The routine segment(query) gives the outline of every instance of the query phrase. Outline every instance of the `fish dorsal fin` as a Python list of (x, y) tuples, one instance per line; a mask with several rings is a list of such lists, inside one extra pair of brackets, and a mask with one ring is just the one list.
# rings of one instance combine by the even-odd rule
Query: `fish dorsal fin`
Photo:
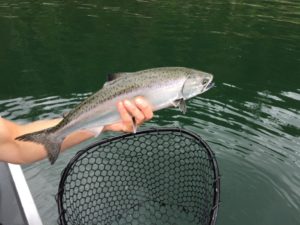
[(127, 76), (131, 73), (126, 72), (122, 72), (120, 73), (116, 73), (108, 74), (107, 77), (107, 81), (109, 82), (117, 79), (123, 77)]
[(103, 87), (110, 85), (114, 83), (119, 79), (123, 77), (125, 77), (131, 74), (132, 73), (126, 72), (122, 72), (124, 73), (116, 73), (108, 74), (107, 77), (107, 82), (104, 83)]

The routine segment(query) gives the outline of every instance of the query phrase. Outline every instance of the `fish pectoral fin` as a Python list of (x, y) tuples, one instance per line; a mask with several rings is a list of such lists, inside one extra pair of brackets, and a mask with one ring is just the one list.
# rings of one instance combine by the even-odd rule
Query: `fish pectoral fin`
[(86, 128), (86, 130), (92, 133), (93, 133), (94, 137), (95, 137), (99, 136), (102, 131), (104, 127), (105, 126), (100, 126), (98, 127)]
[(183, 114), (185, 114), (187, 110), (186, 104), (184, 99), (179, 99), (177, 100), (172, 103), (174, 106), (174, 107), (178, 107)]

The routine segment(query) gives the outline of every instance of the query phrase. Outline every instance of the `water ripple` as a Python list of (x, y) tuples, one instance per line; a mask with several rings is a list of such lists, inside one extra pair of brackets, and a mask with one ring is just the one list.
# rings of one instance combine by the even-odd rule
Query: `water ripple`
[(60, 116), (65, 112), (69, 111), (71, 109), (89, 95), (90, 93), (84, 94), (73, 94), (69, 97), (65, 98), (58, 96), (52, 96), (35, 99), (32, 96), (22, 97), (12, 99), (0, 100), (0, 109), (1, 116), (11, 120), (19, 121), (23, 121), (27, 119), (29, 114), (34, 116), (31, 119), (36, 120), (48, 118), (54, 118)]
[(287, 97), (288, 97), (294, 100), (300, 101), (300, 93), (292, 92), (288, 91), (290, 92), (282, 92), (281, 95)]
[[(298, 202), (300, 195), (297, 187), (300, 183), (299, 173), (288, 174), (284, 171), (294, 171), (286, 168), (300, 168), (300, 143), (298, 134), (300, 129), (299, 116), (299, 109), (295, 108), (291, 109), (280, 106), (289, 102), (299, 101), (298, 91), (285, 91), (277, 93), (264, 90), (254, 92), (248, 89), (248, 94), (239, 102), (233, 100), (229, 95), (226, 103), (220, 100), (217, 95), (213, 98), (208, 98), (204, 96), (200, 96), (188, 101), (188, 112), (184, 115), (177, 109), (167, 109), (155, 113), (154, 119), (144, 125), (149, 127), (158, 126), (177, 126), (196, 131), (215, 149), (217, 156), (224, 160), (230, 156), (231, 161), (234, 157), (238, 160), (247, 160), (242, 164), (247, 165), (249, 169), (248, 174), (241, 174), (237, 171), (231, 175), (240, 179), (244, 176), (245, 182), (255, 176), (255, 180), (249, 184), (249, 190), (256, 191), (262, 185), (271, 184), (274, 193), (285, 201), (287, 206), (298, 210), (300, 206)], [(55, 118), (59, 116), (64, 112), (68, 111), (92, 93), (74, 93), (67, 96), (49, 96), (37, 98), (30, 96), (0, 100), (0, 108), (1, 116), (15, 121), (28, 122), (28, 114), (32, 120)], [(26, 175), (29, 180), (34, 179), (36, 184), (38, 178), (41, 183), (45, 182), (41, 175), (47, 173), (49, 165), (46, 161), (42, 161), (39, 166), (33, 165), (25, 168)], [(217, 86), (225, 93), (232, 91), (242, 96), (245, 91), (242, 87), (227, 83)], [(37, 198), (42, 198), (45, 190), (52, 192), (58, 181), (58, 174), (48, 175), (54, 179), (52, 183), (53, 187), (43, 187), (43, 192), (32, 186)], [(74, 152), (68, 150), (68, 154), (62, 154), (57, 164), (62, 168)], [(48, 198), (49, 205), (43, 208), (43, 214), (56, 203)], [(275, 174), (269, 175), (267, 174), (279, 172), (281, 176)], [(48, 170), (56, 173), (59, 170)], [(244, 167), (243, 172), (247, 171)]]

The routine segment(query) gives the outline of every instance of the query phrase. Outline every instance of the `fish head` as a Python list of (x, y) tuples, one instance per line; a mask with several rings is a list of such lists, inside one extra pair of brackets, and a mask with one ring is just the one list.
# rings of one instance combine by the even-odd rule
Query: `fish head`
[(213, 78), (213, 75), (208, 73), (196, 70), (192, 70), (187, 74), (186, 78), (187, 77), (183, 85), (182, 90), (182, 95), (184, 99), (188, 99), (200, 94), (208, 90), (214, 86), (214, 83), (212, 82)]

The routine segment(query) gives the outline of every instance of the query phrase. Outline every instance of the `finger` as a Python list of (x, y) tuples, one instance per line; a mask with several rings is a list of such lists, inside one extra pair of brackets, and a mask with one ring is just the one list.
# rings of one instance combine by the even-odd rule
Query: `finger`
[(153, 118), (153, 112), (151, 104), (143, 98), (142, 97), (138, 97), (135, 99), (135, 103), (136, 105), (144, 115), (144, 120), (149, 120)]
[(133, 125), (132, 117), (127, 110), (122, 102), (119, 102), (118, 105), (118, 110), (120, 114), (121, 119), (123, 124), (122, 130), (126, 132), (132, 132), (133, 130), (133, 128), (132, 123)]
[(124, 103), (124, 105), (127, 110), (131, 115), (131, 116), (135, 118), (136, 122), (136, 124), (140, 124), (144, 122), (145, 117), (143, 113), (141, 112), (137, 106), (130, 101), (129, 100), (125, 100)]

